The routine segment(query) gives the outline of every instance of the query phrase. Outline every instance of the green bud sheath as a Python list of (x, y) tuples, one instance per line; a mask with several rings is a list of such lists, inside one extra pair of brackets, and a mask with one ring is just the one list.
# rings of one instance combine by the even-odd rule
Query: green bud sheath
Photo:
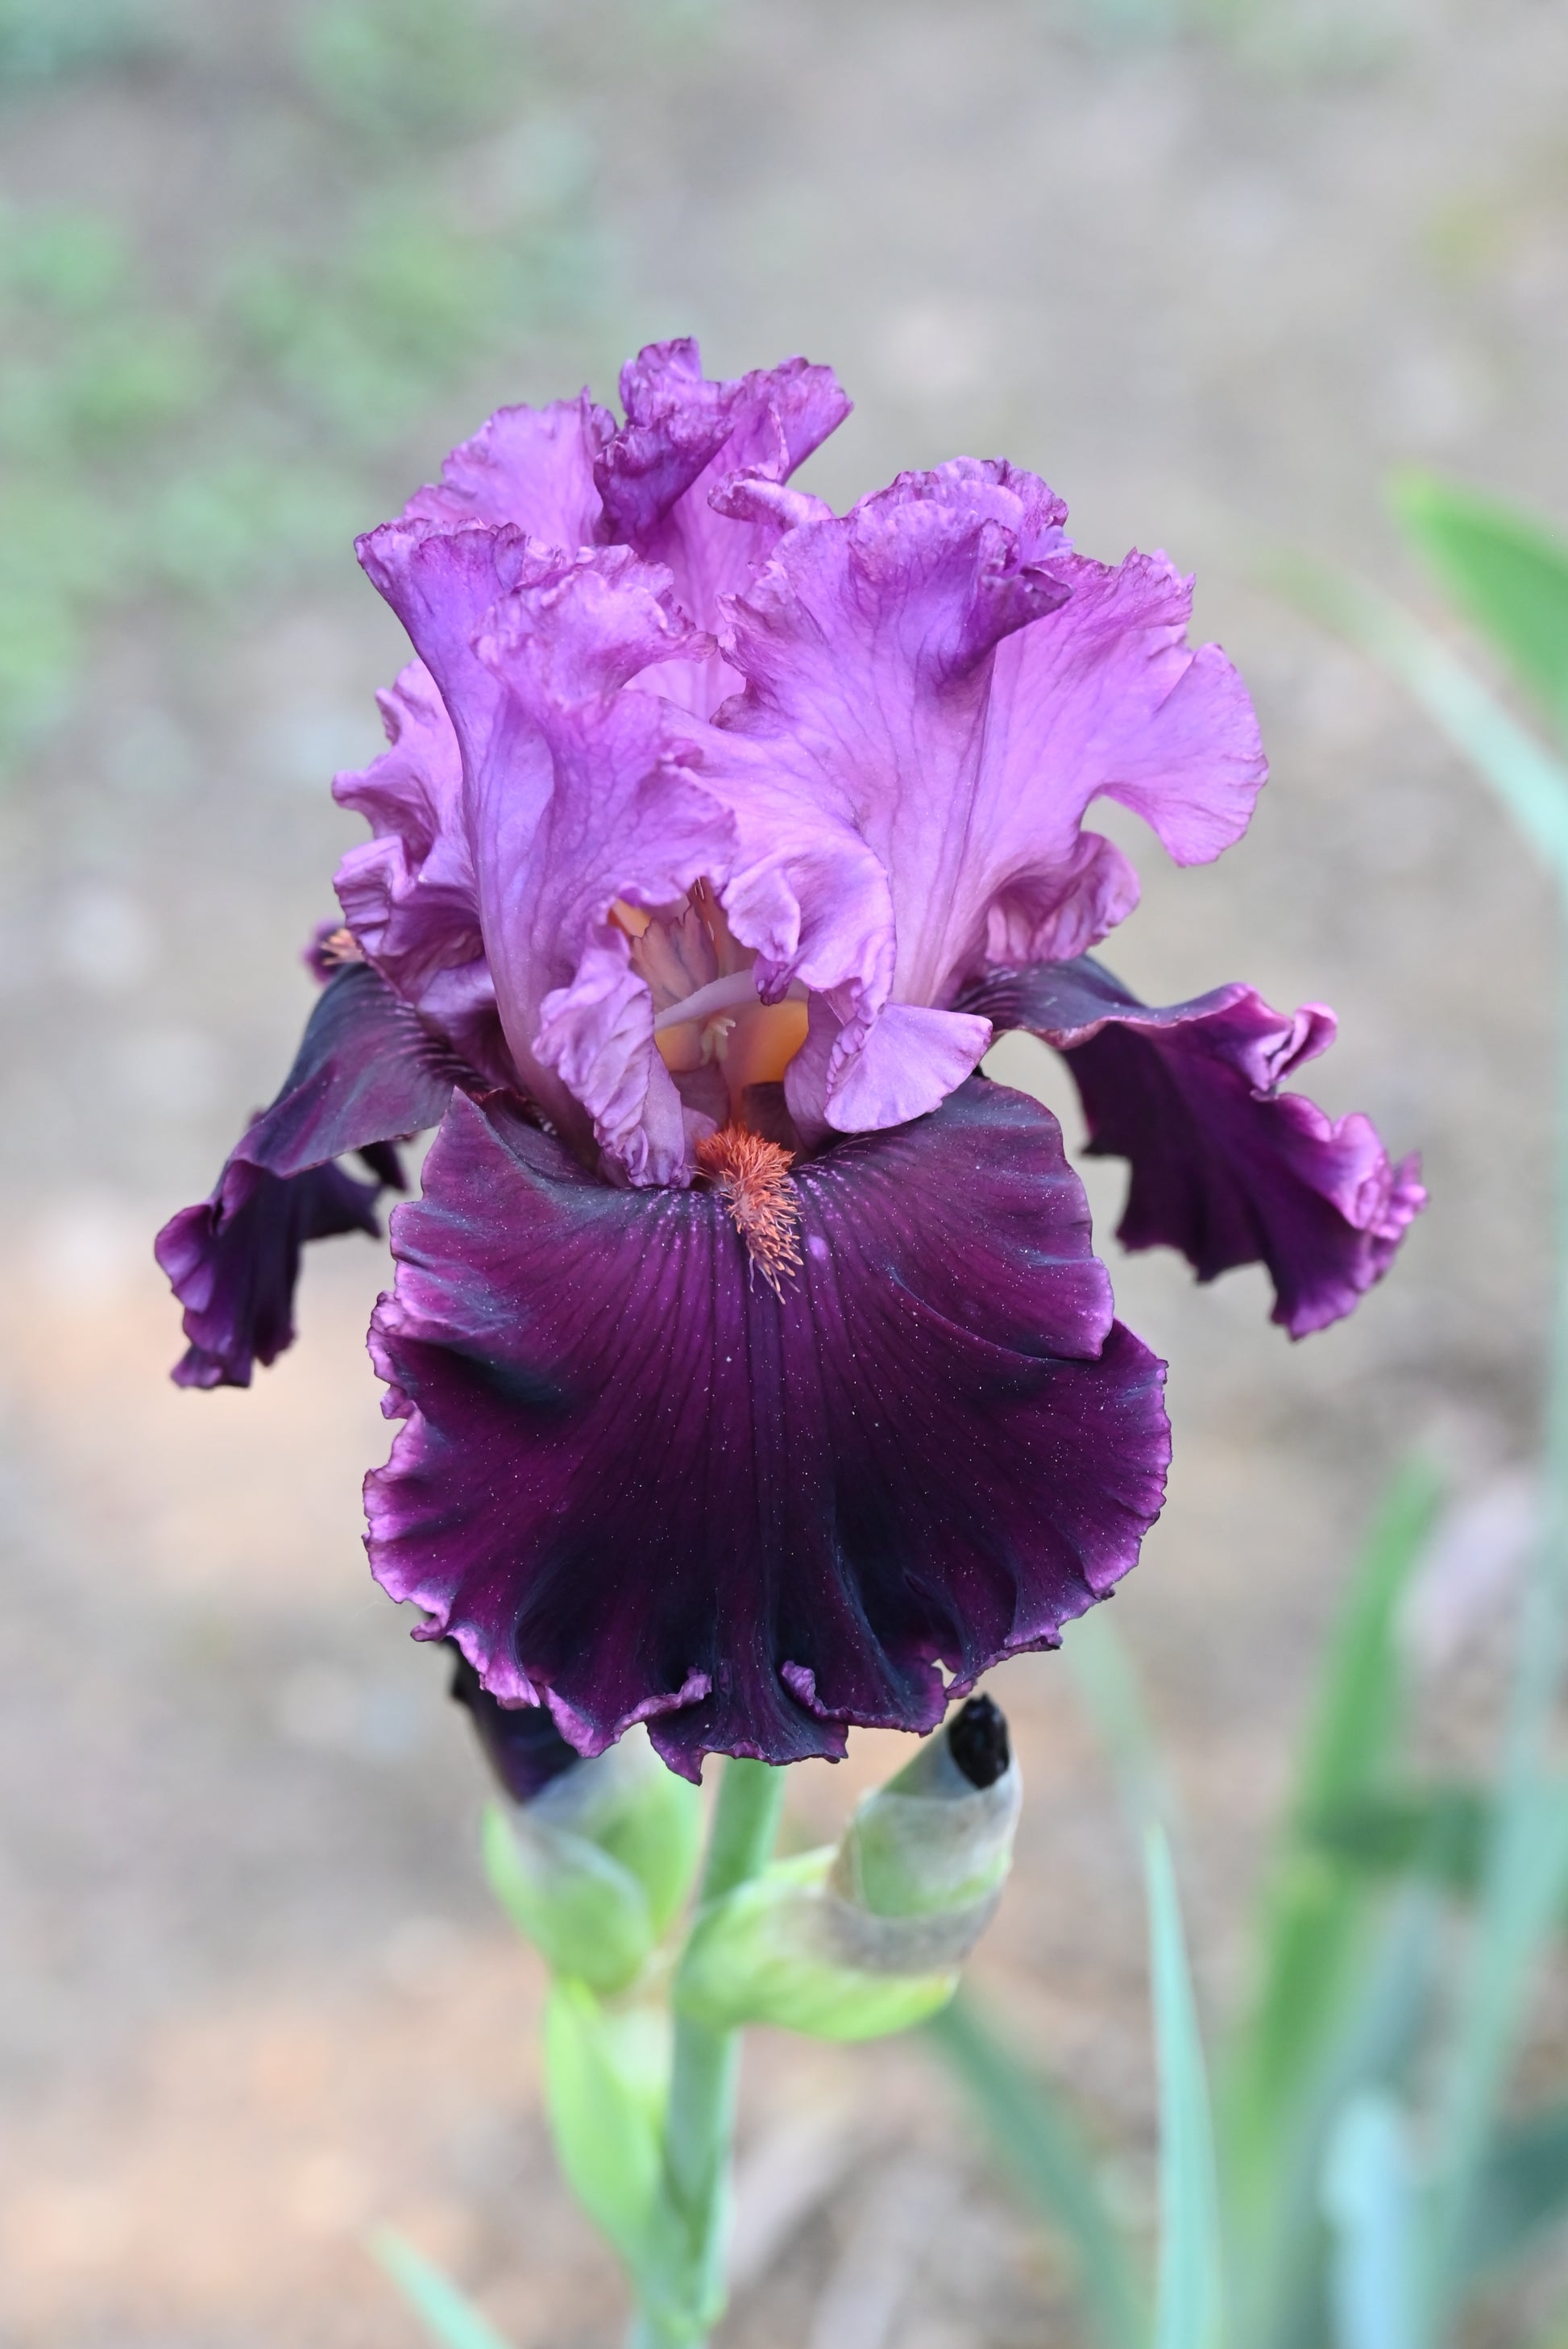
[(655, 1939), (664, 1934), (686, 1903), (695, 1882), (701, 1850), (703, 1818), (701, 1789), (666, 1769), (639, 1727), (629, 1731), (613, 1749), (553, 1780), (528, 1807), (528, 1813), (587, 1838), (631, 1872), (644, 1889)]
[(701, 1826), (698, 1792), (667, 1771), (638, 1733), (604, 1754), (564, 1771), (527, 1805), (489, 1806), (482, 1832), (487, 1869), (498, 1900), (557, 1975), (583, 1982), (603, 1995), (623, 1989), (637, 1978), (653, 1948), (686, 1899), (696, 1865)]
[(680, 2012), (719, 2030), (760, 2021), (828, 2040), (850, 2041), (897, 2032), (928, 2017), (947, 2002), (958, 1982), (954, 1970), (875, 1971), (845, 1962), (839, 1953), (826, 1884), (836, 1854), (827, 1847), (771, 1866), (764, 1874), (700, 1912), (676, 1978), (676, 2003)]
[(982, 1697), (924, 1744), (899, 1776), (863, 1801), (839, 1847), (780, 1863), (700, 1913), (680, 1968), (675, 1994), (680, 2010), (720, 2028), (762, 2020), (827, 2039), (857, 2039), (903, 2029), (934, 2013), (953, 1994), (960, 1967), (995, 1910), (1009, 1866), (1022, 1790), (999, 1713)]
[(987, 1698), (978, 1698), (921, 1746), (904, 1771), (862, 1800), (839, 1847), (829, 1885), (845, 1955), (862, 1965), (906, 1971), (910, 1956), (928, 1964), (955, 1964), (969, 1951), (995, 1911), (1010, 1864), (1021, 1799), (1021, 1776), (1011, 1761), (1003, 1718)]
[(603, 1994), (626, 1987), (639, 1973), (654, 1943), (646, 1894), (631, 1872), (588, 1840), (534, 1818), (528, 1808), (507, 1810), (492, 1803), (487, 1806), (483, 1826), (483, 1857), (493, 1892), (521, 1932), (535, 1946), (554, 1974), (583, 1982)]

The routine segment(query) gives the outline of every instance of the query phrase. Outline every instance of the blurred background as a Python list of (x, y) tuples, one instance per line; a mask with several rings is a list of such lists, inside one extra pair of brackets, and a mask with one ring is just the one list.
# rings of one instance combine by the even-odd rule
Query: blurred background
[[(837, 366), (858, 408), (805, 478), (835, 503), (953, 452), (1008, 453), (1061, 490), (1086, 551), (1161, 545), (1199, 575), (1199, 626), (1237, 658), (1259, 703), (1274, 773), (1247, 841), (1213, 869), (1176, 875), (1139, 839), (1147, 896), (1112, 959), (1156, 1000), (1245, 978), (1277, 1003), (1334, 1002), (1344, 1038), (1310, 1089), (1425, 1153), (1433, 1201), (1393, 1279), (1346, 1326), (1292, 1348), (1251, 1272), (1196, 1292), (1179, 1262), (1116, 1257), (1117, 1171), (1090, 1170), (1124, 1315), (1170, 1360), (1177, 1453), (1168, 1512), (1116, 1609), (1175, 1755), (1186, 1889), (1206, 2006), (1222, 2017), (1241, 1996), (1244, 1917), (1322, 1632), (1375, 1494), (1414, 1441), (1439, 1453), (1467, 1534), (1470, 1603), (1429, 1609), (1424, 1737), (1447, 1753), (1484, 1720), (1539, 1378), (1551, 1004), (1547, 892), (1478, 788), (1390, 688), (1271, 589), (1271, 565), (1298, 549), (1420, 596), (1381, 505), (1388, 469), (1418, 460), (1568, 519), (1568, 16), (1528, 0), (0, 0), (0, 953), (5, 1627), (0, 1651), (0, 2332), (29, 2349), (413, 2349), (414, 2327), (362, 2248), (380, 2219), (448, 2265), (523, 2349), (602, 2349), (618, 2336), (620, 2285), (553, 2174), (536, 2095), (537, 1965), (493, 1913), (475, 1857), (480, 1773), (437, 1662), (366, 1578), (357, 1480), (387, 1441), (361, 1337), (386, 1258), (357, 1237), (317, 1250), (302, 1291), (303, 1342), (246, 1395), (176, 1393), (177, 1317), (149, 1257), (156, 1225), (210, 1185), (244, 1117), (282, 1077), (313, 991), (297, 956), (356, 827), (325, 786), (378, 746), (373, 695), (402, 654), (350, 551), (498, 403), (596, 388), (641, 341), (691, 331), (724, 375), (800, 351)], [(748, 2080), (732, 2349), (1068, 2349), (1078, 2339), (1056, 2254), (1003, 2197), (929, 2056), (906, 2044), (846, 2053), (757, 2035)], [(1130, 2211), (1149, 2203), (1152, 2095), (1138, 1866), (1061, 1660), (1038, 1657), (997, 1676), (1029, 1784), (1020, 1870), (975, 1971), (1032, 2053), (1078, 2093)], [(796, 1774), (794, 1833), (829, 1831), (897, 1741), (864, 1737), (846, 1768)], [(1043, 1053), (1012, 1044), (1001, 1071), (1059, 1097)]]

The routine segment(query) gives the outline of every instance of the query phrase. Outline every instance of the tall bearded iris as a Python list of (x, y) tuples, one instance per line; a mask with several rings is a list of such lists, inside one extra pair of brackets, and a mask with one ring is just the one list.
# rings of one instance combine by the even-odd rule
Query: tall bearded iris
[(286, 1343), (302, 1242), (366, 1223), (399, 1139), (435, 1125), (420, 1196), (390, 1219), (396, 1280), (374, 1313), (369, 1344), (400, 1433), (366, 1488), (374, 1573), (425, 1615), (416, 1637), (451, 1638), (502, 1706), (545, 1705), (573, 1748), (594, 1754), (639, 1719), (673, 1767), (694, 1775), (707, 1750), (785, 1761), (841, 1754), (851, 1723), (925, 1730), (999, 1658), (1048, 1644), (1130, 1568), (1160, 1506), (1169, 1447), (1160, 1362), (1119, 1324), (1056, 1119), (975, 1071), (996, 1033), (1023, 1027), (1060, 1050), (1079, 1085), (1091, 1149), (1130, 1161), (1125, 1243), (1179, 1247), (1202, 1278), (1261, 1260), (1293, 1336), (1343, 1316), (1384, 1270), (1424, 1195), (1360, 1116), (1332, 1122), (1281, 1081), (1333, 1039), (1323, 1007), (1282, 1016), (1240, 984), (1161, 1009), (1142, 1005), (1090, 955), (1138, 897), (1132, 867), (1084, 818), (1099, 797), (1135, 810), (1179, 864), (1210, 861), (1243, 833), (1265, 771), (1250, 699), (1217, 647), (1188, 648), (1190, 585), (1158, 554), (1103, 566), (1073, 550), (1060, 500), (1028, 472), (968, 459), (900, 479), (841, 516), (786, 483), (849, 409), (830, 372), (797, 361), (729, 383), (705, 380), (691, 343), (646, 349), (623, 374), (624, 424), (588, 399), (500, 411), (359, 554), (418, 656), (381, 700), (390, 749), (334, 788), (372, 827), (335, 876), (343, 919), (315, 949), (325, 987), (284, 1090), (237, 1145), (211, 1199), (174, 1217), (158, 1248), (186, 1311), (185, 1384), (243, 1383)]

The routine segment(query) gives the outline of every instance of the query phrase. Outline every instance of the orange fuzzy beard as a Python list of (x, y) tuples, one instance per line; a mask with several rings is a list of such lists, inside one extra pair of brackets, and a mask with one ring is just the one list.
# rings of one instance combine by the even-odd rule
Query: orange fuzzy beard
[(799, 1205), (787, 1171), (793, 1160), (791, 1152), (733, 1123), (698, 1142), (696, 1152), (698, 1166), (712, 1181), (757, 1267), (781, 1300), (783, 1278), (798, 1273), (802, 1263), (799, 1243)]

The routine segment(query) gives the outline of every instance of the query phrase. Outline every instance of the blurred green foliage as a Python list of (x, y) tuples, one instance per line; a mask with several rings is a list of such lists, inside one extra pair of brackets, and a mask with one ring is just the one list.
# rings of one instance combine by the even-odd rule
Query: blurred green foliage
[(309, 94), (330, 119), (367, 139), (386, 140), (442, 137), (505, 119), (530, 55), (516, 9), (470, 0), (327, 0), (304, 20), (295, 55)]
[[(507, 397), (531, 347), (598, 317), (613, 298), (614, 250), (597, 222), (594, 153), (541, 42), (552, 12), (504, 0), (329, 0), (273, 20), (273, 88), (246, 105), (280, 104), (264, 161), (287, 181), (243, 213), (241, 233), (178, 257), (191, 280), (179, 288), (153, 226), (89, 210), (0, 200), (0, 770), (61, 719), (77, 697), (101, 616), (130, 600), (275, 595), (344, 553), (352, 535), (396, 506), (433, 409), (474, 383), (476, 423), (488, 396)], [(15, 125), (33, 108), (69, 102), (62, 77), (123, 75), (160, 33), (160, 69), (179, 76), (181, 46), (145, 9), (102, 0), (0, 0), (0, 86)], [(653, 43), (688, 30), (683, 7), (602, 0), (598, 34)]]
[(1485, 495), (1421, 472), (1402, 475), (1394, 487), (1395, 508), (1405, 527), (1463, 612), (1507, 660), (1521, 685), (1538, 700), (1559, 734), (1568, 739), (1568, 546), (1539, 521)]
[[(1228, 2297), (1224, 2340), (1240, 2349), (1437, 2349), (1472, 2323), (1480, 2292), (1568, 2223), (1568, 2101), (1520, 2063), (1542, 1959), (1562, 1961), (1568, 1922), (1568, 1786), (1555, 1741), (1568, 1650), (1568, 1164), (1563, 1164), (1541, 1535), (1524, 1583), (1500, 1766), (1488, 1781), (1417, 1780), (1403, 1757), (1408, 1664), (1398, 1628), (1402, 1595), (1420, 1561), (1440, 1487), (1418, 1464), (1395, 1481), (1352, 1579), (1326, 1661), (1293, 1795), (1257, 1917), (1253, 2002), (1226, 2051), (1220, 2150)], [(1546, 524), (1474, 490), (1413, 473), (1396, 485), (1396, 506), (1412, 543), (1558, 737), (1568, 733), (1568, 543)], [(1468, 759), (1559, 881), (1559, 922), (1568, 929), (1568, 766), (1432, 633), (1372, 590), (1298, 564), (1284, 575), (1294, 594), (1389, 670)], [(1006, 2042), (968, 2013), (935, 2038), (968, 2091), (1003, 2168), (1072, 2251), (1086, 2323), (1112, 2349), (1146, 2287), (1140, 2243), (1107, 2248), (1116, 2221), (1091, 2178), (1066, 2175), (1061, 2148), (1085, 2142), (1060, 2089), (1020, 2070)], [(1108, 1705), (1104, 1659), (1080, 1681), (1125, 1787), (1156, 1784), (1153, 1749), (1125, 1665)], [(1463, 1916), (1458, 1966), (1444, 1909)], [(1108, 2309), (1102, 2274), (1109, 2261), (1120, 2280)], [(1517, 2086), (1528, 2086), (1528, 2108), (1508, 2108)]]
[(150, 9), (131, 0), (0, 0), (0, 100), (29, 92), (81, 69), (134, 56), (156, 46), (157, 26)]

